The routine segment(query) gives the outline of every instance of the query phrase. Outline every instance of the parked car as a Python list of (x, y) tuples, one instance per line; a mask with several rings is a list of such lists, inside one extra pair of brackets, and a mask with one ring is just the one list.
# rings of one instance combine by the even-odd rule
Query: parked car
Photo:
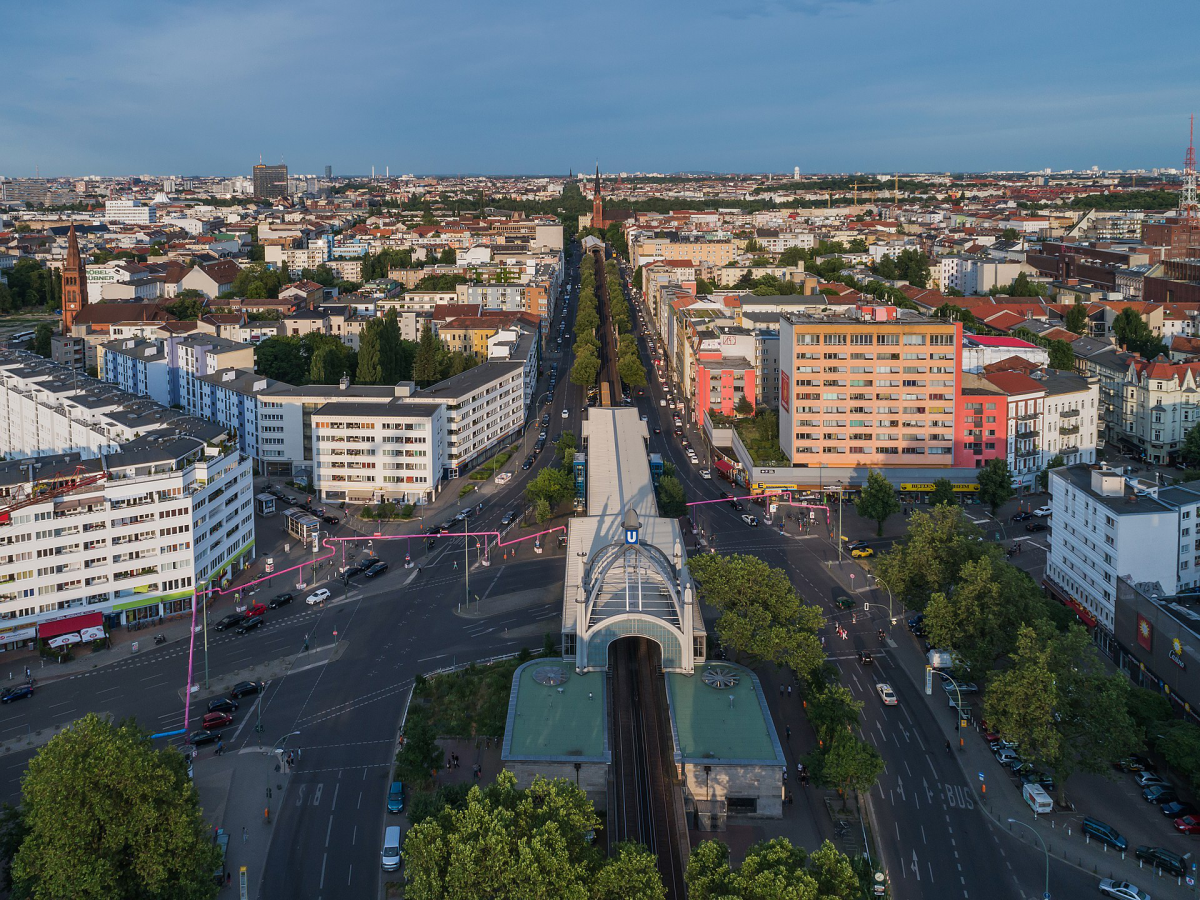
[(365, 578), (373, 578), (387, 571), (389, 567), (389, 563), (382, 561), (378, 561), (363, 573)]
[(315, 605), (323, 602), (329, 599), (332, 593), (327, 589), (322, 588), (309, 595), (306, 599), (306, 603), (309, 605)]
[(1056, 789), (1056, 783), (1051, 775), (1039, 771), (1033, 770), (1020, 775), (1019, 777), (1023, 784), (1035, 784), (1041, 787), (1048, 793), (1053, 793)]
[(1154, 772), (1142, 771), (1135, 774), (1135, 780), (1140, 787), (1146, 787), (1152, 785), (1165, 785), (1166, 781)]
[(268, 608), (265, 604), (257, 603), (247, 609), (244, 614), (245, 619), (249, 619), (264, 616)]
[(220, 697), (209, 701), (207, 708), (207, 712), (220, 712), (233, 713), (239, 708), (239, 704), (234, 700), (228, 698)]
[(1198, 812), (1196, 808), (1190, 803), (1182, 801), (1174, 801), (1176, 802), (1164, 803), (1161, 807), (1162, 814), (1173, 820), (1186, 816), (1195, 816)]
[(948, 694), (959, 693), (963, 694), (978, 693), (979, 689), (975, 683), (969, 682), (958, 682), (957, 686), (953, 683), (949, 681), (942, 681), (943, 690)]
[(243, 620), (244, 616), (239, 613), (235, 613), (226, 616), (216, 623), (214, 627), (218, 631), (222, 631), (240, 624)]
[(266, 686), (262, 682), (244, 681), (236, 684), (230, 691), (230, 697), (234, 699), (239, 699), (245, 696), (257, 694)]
[(1033, 513), (1026, 511), (1018, 511), (1012, 515), (1010, 521), (1015, 522), (1019, 522), (1026, 521), (1033, 518)]
[(283, 593), (271, 599), (268, 604), (268, 609), (275, 609), (291, 603), (294, 598), (293, 594), (289, 593)]
[(1120, 771), (1131, 772), (1154, 771), (1156, 767), (1150, 760), (1142, 756), (1135, 754), (1119, 760), (1113, 764), (1116, 769)]
[(851, 556), (854, 558), (866, 558), (874, 555), (874, 550), (870, 547), (859, 547), (851, 550)]
[(1170, 803), (1177, 802), (1179, 798), (1174, 788), (1167, 785), (1152, 785), (1143, 789), (1142, 795), (1146, 801), (1160, 805)]
[(389, 813), (396, 814), (403, 811), (405, 803), (405, 798), (403, 784), (399, 781), (393, 781), (390, 786), (387, 797), (387, 810)]
[(1034, 510), (1033, 515), (1037, 517), (1048, 517), (1052, 515), (1052, 508), (1047, 505)]
[(1026, 524), (1025, 529), (1027, 532), (1034, 533), (1044, 532), (1048, 530), (1047, 524), (1043, 522), (1038, 522), (1034, 521)]
[(232, 723), (233, 720), (230, 714), (223, 712), (206, 713), (202, 720), (202, 728), (207, 731), (221, 728)]
[(711, 480), (712, 477), (709, 469), (703, 469), (699, 471), (699, 473), (701, 478), (705, 480)]
[(898, 705), (898, 699), (889, 684), (885, 683), (876, 683), (876, 689), (883, 704), (890, 706)]
[(187, 738), (187, 743), (196, 747), (215, 742), (222, 739), (222, 734), (218, 731), (198, 731), (193, 733)]
[(1148, 863), (1154, 867), (1175, 876), (1180, 877), (1186, 873), (1187, 867), (1183, 859), (1176, 854), (1161, 847), (1140, 846), (1135, 849), (1135, 856), (1138, 860)]
[(994, 754), (996, 759), (1001, 765), (1008, 766), (1014, 761), (1019, 761), (1020, 757), (1013, 750), (1006, 748), (1000, 748), (995, 750)]
[(324, 523), (330, 525), (335, 525), (339, 524), (340, 520), (338, 517), (330, 515), (323, 515), (321, 518)]
[(1150, 896), (1131, 883), (1109, 879), (1102, 879), (1099, 885), (1099, 891), (1103, 895), (1121, 900), (1151, 900)]
[(1173, 824), (1176, 829), (1182, 833), (1187, 834), (1200, 834), (1200, 817), (1193, 815), (1187, 815), (1176, 819)]
[(16, 686), (5, 691), (0, 697), (0, 703), (9, 703), (18, 700), (33, 697), (34, 691), (32, 684), (24, 684)]
[(1127, 847), (1127, 840), (1111, 826), (1100, 820), (1090, 817), (1084, 817), (1079, 828), (1092, 839), (1108, 845), (1119, 851), (1125, 851)]
[(236, 634), (243, 635), (259, 627), (266, 621), (262, 616), (257, 616), (252, 618), (247, 618), (236, 630)]

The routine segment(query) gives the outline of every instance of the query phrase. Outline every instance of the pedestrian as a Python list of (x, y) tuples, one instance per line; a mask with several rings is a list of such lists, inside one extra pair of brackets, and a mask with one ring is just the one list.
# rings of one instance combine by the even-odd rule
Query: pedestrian
[(232, 880), (232, 873), (227, 871), (225, 877), (225, 885), (227, 888), (231, 886)]
[(27, 665), (25, 672), (27, 680), (28, 679), (29, 679), (31, 675), (31, 671), (29, 667)]
[(782, 698), (784, 695), (784, 685), (780, 684), (779, 687), (779, 693)]
[(790, 725), (785, 726), (785, 730), (786, 740), (790, 741), (791, 732)]
[(783, 782), (786, 784), (788, 778), (788, 774), (786, 768), (785, 768), (783, 772)]
[(792, 694), (792, 686), (788, 684), (787, 689), (787, 695), (789, 699), (791, 698)]
[(790, 793), (789, 792), (788, 799), (788, 804), (793, 806), (794, 802), (794, 797), (795, 796)]
[(821, 645), (823, 649), (826, 647), (826, 638), (823, 634), (820, 638)]
[(246, 843), (248, 839), (248, 832), (246, 826), (243, 826), (243, 843)]
[(446, 759), (446, 764), (445, 768), (447, 769), (451, 769), (452, 767), (452, 760), (450, 756), (449, 755)]

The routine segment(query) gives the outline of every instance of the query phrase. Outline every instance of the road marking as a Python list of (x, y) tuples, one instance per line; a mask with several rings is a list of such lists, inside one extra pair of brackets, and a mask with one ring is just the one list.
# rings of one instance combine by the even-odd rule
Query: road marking
[(442, 658), (443, 658), (448, 654), (440, 654), (438, 655), (420, 659), (416, 660), (419, 662), (424, 662)]
[[(335, 784), (335, 793), (331, 805), (331, 814), (336, 808), (336, 803), (340, 786), (339, 784)], [(339, 776), (340, 779), (340, 773)]]
[[(355, 845), (356, 843), (357, 826), (355, 824), (352, 831), (352, 845)], [(361, 799), (361, 793), (360, 795), (360, 801)]]
[(924, 831), (923, 824), (920, 827), (923, 843), (927, 844), (927, 838)]
[(349, 886), (352, 876), (352, 871), (353, 867), (352, 864), (349, 867), (348, 872), (347, 885)]
[(323, 889), (324, 880), (325, 874), (325, 869), (327, 857), (327, 853), (323, 855), (321, 873), (319, 887), (319, 889)]
[(331, 834), (333, 821), (333, 817), (332, 813), (330, 814), (327, 830), (327, 834), (325, 844), (326, 849), (329, 845)]

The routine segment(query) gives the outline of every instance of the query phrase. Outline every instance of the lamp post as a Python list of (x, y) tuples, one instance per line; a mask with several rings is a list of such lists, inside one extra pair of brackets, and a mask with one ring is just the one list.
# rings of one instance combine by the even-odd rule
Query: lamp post
[(955, 689), (957, 705), (956, 710), (956, 733), (958, 737), (959, 748), (962, 749), (964, 743), (961, 732), (963, 712), (962, 708), (961, 691), (959, 684), (952, 676), (939, 670), (934, 670), (942, 677), (951, 683)]
[(1007, 820), (1010, 824), (1017, 824), (1027, 828), (1033, 832), (1037, 837), (1042, 846), (1045, 858), (1045, 871), (1044, 900), (1048, 900), (1051, 896), (1049, 890), (1049, 861), (1048, 850), (1045, 841), (1037, 830), (1027, 823), (1009, 817)]
[(838, 490), (838, 507), (839, 511), (838, 546), (838, 557), (839, 567), (841, 567), (843, 560), (842, 520), (843, 494), (843, 481), (837, 480)]
[(895, 625), (895, 618), (893, 612), (893, 599), (891, 590), (885, 582), (876, 575), (873, 575), (876, 581), (877, 585), (882, 585), (887, 591), (889, 599), (889, 618), (890, 624)]

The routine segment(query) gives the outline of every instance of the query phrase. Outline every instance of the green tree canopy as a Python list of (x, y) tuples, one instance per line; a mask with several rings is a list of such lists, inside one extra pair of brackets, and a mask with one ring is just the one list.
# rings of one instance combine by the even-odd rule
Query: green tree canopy
[(657, 491), (658, 501), (661, 515), (667, 518), (676, 518), (686, 515), (687, 511), (684, 489), (682, 484), (678, 477), (664, 474), (660, 479)]
[(51, 339), (55, 331), (54, 326), (47, 322), (41, 322), (36, 326), (31, 345), (32, 352), (45, 358), (49, 358), (52, 353), (52, 348)]
[(720, 612), (715, 628), (723, 644), (736, 653), (744, 653), (764, 661), (788, 666), (801, 677), (808, 678), (821, 668), (825, 656), (816, 633), (825, 623), (819, 607), (803, 604), (784, 570), (772, 567), (757, 557), (742, 555), (701, 554), (690, 559), (691, 572), (698, 584), (700, 599)]
[(1068, 311), (1064, 323), (1066, 329), (1074, 333), (1083, 335), (1087, 334), (1087, 311), (1085, 305), (1077, 301)]
[(1112, 331), (1119, 344), (1125, 349), (1139, 354), (1145, 358), (1151, 359), (1166, 352), (1166, 345), (1155, 336), (1149, 326), (1137, 311), (1130, 307), (1124, 307), (1113, 320)]
[[(440, 358), (443, 348), (440, 340), (428, 322), (423, 327), (413, 363), (412, 370), (412, 376), (419, 386), (426, 387), (432, 384), (438, 380), (440, 368)], [(360, 345), (360, 360), (362, 355), (362, 350)]]
[(709, 840), (699, 843), (690, 854), (686, 874), (689, 900), (859, 900), (868, 889), (860, 880), (850, 860), (827, 841), (809, 856), (803, 848), (793, 846), (787, 838), (779, 837), (757, 843), (748, 849), (740, 867), (731, 866), (728, 846), (721, 841)]
[(882, 536), (884, 523), (890, 516), (900, 512), (902, 508), (893, 486), (882, 473), (876, 470), (870, 470), (867, 481), (859, 496), (854, 502), (858, 515), (877, 522), (877, 535)]
[(306, 384), (310, 366), (306, 345), (299, 337), (278, 335), (260, 342), (254, 349), (256, 371), (263, 376), (297, 386)]
[(588, 352), (588, 348), (582, 347), (577, 347), (570, 374), (570, 382), (575, 385), (586, 386), (594, 385), (599, 374), (600, 364), (598, 359), (594, 352)]
[(851, 689), (838, 684), (826, 684), (815, 688), (807, 698), (807, 712), (809, 721), (816, 734), (820, 747), (824, 749), (831, 745), (834, 737), (841, 732), (858, 725), (863, 703), (855, 699)]
[(824, 752), (810, 755), (812, 776), (816, 782), (836, 789), (842, 798), (844, 809), (849, 791), (865, 792), (873, 787), (884, 768), (884, 763), (879, 753), (872, 745), (848, 730), (841, 730), (834, 734), (831, 743)]
[(934, 481), (934, 488), (928, 499), (929, 506), (936, 506), (946, 504), (952, 504), (956, 503), (953, 486), (949, 479), (939, 478)]
[(1065, 459), (1061, 454), (1057, 454), (1047, 462), (1046, 468), (1039, 473), (1037, 478), (1040, 489), (1044, 491), (1048, 489), (1049, 475), (1049, 471), (1054, 468), (1065, 466)]
[(132, 721), (114, 725), (90, 713), (50, 740), (32, 759), (22, 781), (22, 809), (26, 834), (11, 864), (15, 895), (41, 900), (70, 897), (82, 900), (207, 900), (218, 893), (212, 877), (221, 860), (200, 812), (197, 793), (187, 773), (187, 761), (173, 749), (159, 750)]
[(924, 610), (934, 592), (948, 593), (957, 579), (960, 569), (968, 562), (999, 551), (994, 545), (980, 540), (980, 530), (968, 521), (962, 508), (956, 505), (940, 505), (925, 511), (914, 512), (909, 520), (906, 535), (875, 562), (875, 572), (897, 598), (911, 609)]
[(1015, 491), (1012, 484), (1012, 474), (1006, 461), (1001, 458), (992, 458), (977, 472), (977, 481), (980, 487), (979, 495), (981, 502), (990, 506), (994, 516), (999, 506), (1015, 495)]
[(383, 320), (376, 318), (367, 321), (360, 334), (356, 379), (357, 384), (370, 385), (380, 384), (383, 376), (383, 367), (381, 341), (381, 333), (383, 329)]
[(1049, 366), (1054, 369), (1070, 371), (1074, 369), (1075, 357), (1072, 347), (1066, 340), (1056, 339), (1049, 343)]
[(1200, 468), (1200, 423), (1190, 428), (1180, 449), (1180, 457), (1190, 468)]

